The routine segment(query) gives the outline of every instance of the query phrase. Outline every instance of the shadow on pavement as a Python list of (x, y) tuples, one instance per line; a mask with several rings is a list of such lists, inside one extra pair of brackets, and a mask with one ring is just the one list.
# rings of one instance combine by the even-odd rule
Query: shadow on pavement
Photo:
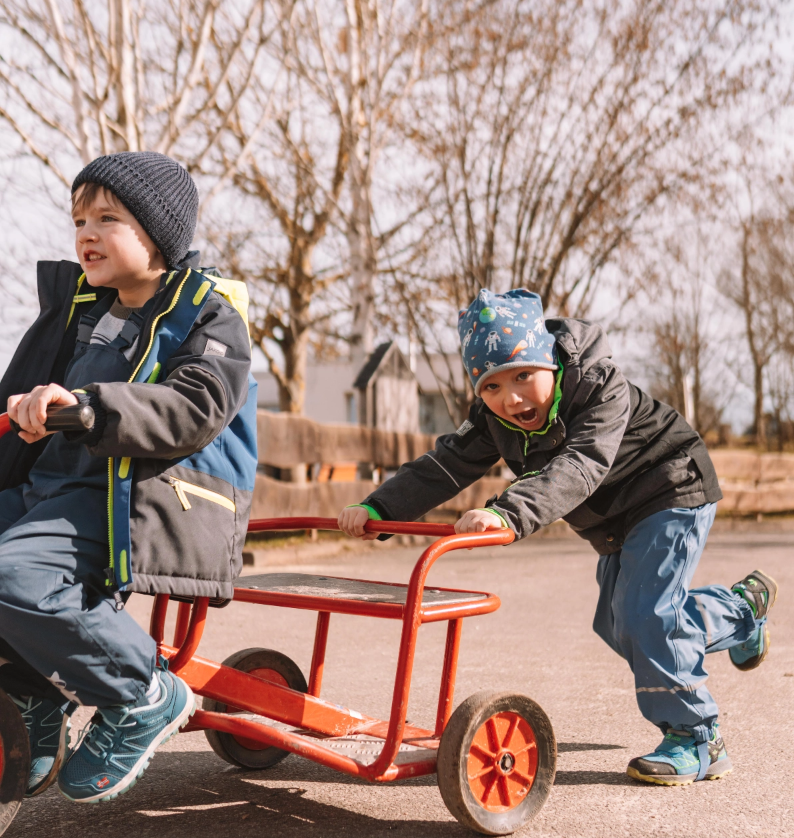
[[(288, 770), (308, 763), (296, 759), (268, 772), (253, 772), (224, 767), (213, 755), (197, 752), (168, 752), (159, 754), (142, 781), (119, 799), (99, 805), (78, 805), (65, 800), (53, 789), (41, 797), (26, 802), (4, 838), (39, 836), (50, 838), (106, 838), (111, 834), (149, 838), (217, 838), (225, 834), (239, 838), (260, 838), (264, 835), (291, 836), (397, 836), (431, 838), (462, 838), (472, 833), (453, 821), (374, 818), (351, 810), (343, 802), (347, 798), (355, 805), (355, 788), (340, 793), (340, 806), (308, 798), (306, 786), (337, 781), (364, 783), (326, 769), (300, 779), (291, 779), (302, 772)], [(259, 783), (270, 781), (295, 782), (294, 786), (273, 788)], [(410, 803), (404, 812), (395, 811), (394, 816), (409, 815)], [(421, 779), (436, 782), (434, 777)]]
[(623, 772), (601, 771), (557, 771), (554, 783), (555, 786), (572, 785), (602, 785), (625, 786), (638, 786), (638, 783), (630, 778)]
[(587, 751), (606, 750), (625, 749), (625, 746), (609, 744), (587, 743), (559, 743), (558, 741), (557, 746), (558, 753)]

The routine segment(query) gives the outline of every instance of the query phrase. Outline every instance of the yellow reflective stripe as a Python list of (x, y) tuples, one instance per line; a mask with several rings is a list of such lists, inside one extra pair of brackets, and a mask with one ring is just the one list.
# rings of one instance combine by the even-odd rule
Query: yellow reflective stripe
[(78, 279), (76, 289), (76, 293), (73, 299), (69, 315), (67, 321), (66, 328), (68, 329), (72, 318), (74, 314), (75, 308), (78, 301), (79, 292), (82, 285), (86, 277), (84, 272)]
[(236, 512), (236, 506), (233, 501), (221, 494), (182, 480), (169, 476), (169, 482), (174, 488), (185, 510), (192, 508), (190, 503), (184, 493), (192, 494), (222, 506), (232, 512)]
[[(189, 268), (182, 282), (177, 290), (171, 303), (168, 309), (156, 317), (152, 323), (149, 342), (146, 351), (128, 381), (129, 384), (134, 381), (138, 373), (145, 362), (152, 348), (156, 331), (157, 325), (160, 319), (172, 311), (175, 307), (178, 301), (184, 286), (191, 273)], [(173, 271), (166, 282), (170, 282), (174, 272)]]
[[(110, 568), (113, 572), (115, 565), (114, 551), (113, 524), (113, 458), (108, 459), (108, 511), (109, 537)], [(106, 579), (106, 585), (111, 586), (111, 579)]]
[(86, 294), (80, 294), (76, 295), (73, 299), (74, 304), (78, 303), (96, 301), (97, 297), (97, 293), (88, 293)]
[(130, 457), (123, 457), (121, 460), (118, 475), (120, 479), (124, 479), (128, 476), (131, 459)]
[(207, 291), (211, 287), (211, 283), (209, 281), (205, 281), (199, 288), (194, 296), (193, 301), (193, 305), (199, 305)]
[(127, 565), (127, 554), (126, 550), (122, 550), (120, 554), (120, 560), (121, 564), (120, 571), (121, 580), (122, 584), (127, 584), (129, 580), (128, 570)]

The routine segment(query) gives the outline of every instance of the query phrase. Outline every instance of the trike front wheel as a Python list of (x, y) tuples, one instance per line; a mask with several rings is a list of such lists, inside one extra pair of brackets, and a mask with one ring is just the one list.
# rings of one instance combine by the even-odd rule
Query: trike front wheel
[(556, 742), (550, 721), (540, 706), (526, 696), (507, 692), (486, 691), (475, 694), (462, 703), (452, 715), (441, 737), (437, 762), (438, 784), (443, 800), (454, 817), (463, 824), (486, 835), (503, 835), (512, 833), (533, 818), (541, 809), (549, 795), (556, 771)]
[[(230, 667), (273, 683), (304, 693), (308, 691), (306, 680), (297, 664), (289, 657), (275, 650), (259, 648), (252, 648), (235, 653), (221, 663), (225, 666)], [(289, 755), (288, 751), (227, 733), (206, 729), (205, 735), (214, 752), (230, 764), (249, 769), (265, 769), (273, 766)], [(237, 714), (245, 713), (239, 709), (205, 697), (202, 704), (202, 710), (220, 713)]]

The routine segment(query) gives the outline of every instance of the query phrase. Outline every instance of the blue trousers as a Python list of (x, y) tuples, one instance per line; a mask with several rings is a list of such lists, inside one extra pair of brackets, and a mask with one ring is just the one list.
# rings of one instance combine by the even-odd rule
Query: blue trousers
[[(126, 611), (116, 611), (112, 599), (105, 594), (104, 572), (109, 560), (107, 528), (107, 491), (84, 487), (33, 502), (22, 486), (0, 493), (0, 657), (12, 663), (0, 667), (0, 686), (17, 693), (52, 696), (53, 686), (64, 697), (101, 708), (139, 699), (150, 684), (155, 664), (156, 644)], [(42, 690), (42, 683), (51, 691)]]
[(630, 532), (620, 552), (599, 558), (597, 573), (600, 594), (593, 626), (596, 633), (627, 661), (634, 675), (637, 701), (643, 716), (665, 732), (670, 728), (689, 731), (697, 741), (706, 741), (719, 714), (717, 705), (706, 685), (705, 654), (728, 649), (745, 641), (764, 621), (757, 621), (745, 600), (724, 586), (716, 585), (690, 590), (690, 585), (714, 519), (716, 504), (708, 504), (695, 509), (676, 508), (656, 513), (638, 523)]

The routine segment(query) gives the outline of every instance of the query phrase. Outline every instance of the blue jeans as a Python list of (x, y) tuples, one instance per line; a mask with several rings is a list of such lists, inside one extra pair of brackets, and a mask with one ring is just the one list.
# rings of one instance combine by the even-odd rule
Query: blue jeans
[(706, 685), (705, 655), (743, 643), (764, 621), (756, 621), (746, 600), (720, 584), (691, 590), (689, 587), (715, 516), (716, 504), (708, 504), (694, 509), (678, 508), (661, 511), (639, 522), (630, 532), (620, 552), (599, 558), (597, 573), (600, 593), (593, 626), (596, 633), (627, 661), (634, 675), (637, 700), (642, 715), (665, 732), (669, 728), (689, 731), (697, 741), (706, 741), (719, 713), (717, 705)]

